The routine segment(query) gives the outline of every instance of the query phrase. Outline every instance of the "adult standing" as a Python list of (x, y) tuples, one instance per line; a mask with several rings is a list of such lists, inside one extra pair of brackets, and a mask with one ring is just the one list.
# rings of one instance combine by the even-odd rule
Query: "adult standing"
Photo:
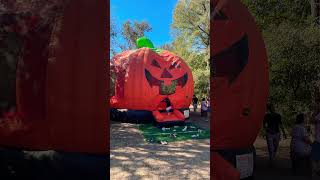
[(198, 104), (198, 98), (194, 95), (193, 94), (193, 99), (192, 100), (193, 104), (194, 112), (196, 112)]
[(282, 131), (284, 137), (286, 140), (286, 134), (282, 123), (281, 116), (280, 114), (276, 113), (274, 108), (273, 105), (269, 104), (267, 107), (268, 112), (266, 114), (264, 118), (264, 122), (263, 124), (264, 128), (266, 131), (267, 147), (268, 145), (269, 157), (269, 158), (271, 165), (276, 155), (277, 150), (278, 148), (281, 135), (280, 134), (280, 127)]

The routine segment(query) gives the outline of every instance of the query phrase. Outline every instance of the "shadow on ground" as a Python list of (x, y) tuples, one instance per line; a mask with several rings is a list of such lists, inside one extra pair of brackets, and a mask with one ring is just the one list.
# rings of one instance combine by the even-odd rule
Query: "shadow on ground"
[[(176, 142), (173, 142), (166, 145), (156, 144), (149, 144), (145, 142), (142, 136), (137, 128), (137, 124), (122, 123), (116, 122), (112, 122), (111, 125), (110, 157), (111, 175), (111, 179), (190, 179), (209, 179), (210, 163), (209, 139), (203, 140), (192, 140)], [(208, 129), (208, 122), (204, 121), (200, 118), (198, 113), (190, 113), (190, 121), (195, 121), (203, 127)]]
[(278, 150), (276, 159), (273, 167), (269, 167), (268, 155), (268, 151), (266, 143), (266, 140), (260, 137), (258, 137), (254, 145), (255, 145), (257, 157), (256, 166), (256, 176), (255, 176), (257, 180), (305, 180), (310, 179), (310, 178), (302, 176), (299, 177), (292, 174), (291, 166), (290, 153), (289, 155), (290, 149), (290, 139), (287, 139), (280, 141), (279, 149)]
[(108, 162), (109, 158), (105, 155), (92, 155), (80, 153), (70, 153), (51, 151), (25, 151), (16, 149), (0, 148), (0, 180), (7, 180), (15, 179), (19, 180), (21, 179), (28, 180), (46, 180), (69, 179), (86, 180), (97, 179), (101, 179), (107, 177)]

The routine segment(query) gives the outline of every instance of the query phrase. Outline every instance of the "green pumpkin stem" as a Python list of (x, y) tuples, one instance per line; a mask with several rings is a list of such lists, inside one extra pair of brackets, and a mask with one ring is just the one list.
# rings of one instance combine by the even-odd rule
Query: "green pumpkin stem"
[(158, 53), (162, 52), (161, 51), (160, 49), (155, 48), (151, 40), (145, 37), (140, 37), (142, 38), (138, 38), (136, 41), (136, 44), (138, 48), (142, 48), (144, 47), (149, 48)]

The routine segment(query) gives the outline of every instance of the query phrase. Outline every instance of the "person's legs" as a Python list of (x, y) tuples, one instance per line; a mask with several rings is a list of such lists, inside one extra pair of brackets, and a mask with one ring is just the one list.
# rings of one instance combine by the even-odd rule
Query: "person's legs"
[(196, 112), (197, 108), (197, 104), (193, 104), (194, 112)]
[(320, 143), (316, 141), (312, 145), (311, 155), (312, 163), (312, 175), (313, 179), (315, 179), (320, 178)]
[(320, 161), (312, 161), (312, 176), (314, 179), (319, 178), (320, 178)]
[(269, 160), (271, 161), (273, 158), (274, 146), (272, 134), (268, 133), (267, 133), (266, 137), (268, 150), (269, 154)]
[(278, 133), (274, 135), (273, 136), (273, 141), (274, 145), (273, 154), (273, 158), (275, 158), (278, 148), (280, 139), (280, 134)]

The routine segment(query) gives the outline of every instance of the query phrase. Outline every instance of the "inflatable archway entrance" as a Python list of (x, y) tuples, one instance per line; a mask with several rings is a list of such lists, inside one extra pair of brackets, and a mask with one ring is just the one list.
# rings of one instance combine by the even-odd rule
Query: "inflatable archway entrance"
[[(13, 147), (36, 150), (47, 150), (51, 149), (69, 152), (102, 153), (107, 153), (107, 141), (109, 133), (107, 131), (107, 112), (108, 104), (105, 103), (108, 96), (106, 89), (108, 89), (109, 80), (105, 72), (109, 71), (105, 58), (109, 56), (105, 50), (109, 48), (109, 44), (106, 40), (109, 31), (107, 27), (109, 16), (106, 12), (108, 2), (104, 0), (89, 1), (85, 0), (70, 0), (63, 11), (61, 18), (57, 20), (54, 29), (43, 29), (41, 34), (33, 34), (30, 38), (26, 40), (24, 48), (24, 54), (18, 65), (17, 80), (17, 110), (23, 114), (22, 123), (26, 126), (25, 130), (7, 134), (0, 132), (0, 146)], [(49, 51), (44, 51), (50, 44)]]

